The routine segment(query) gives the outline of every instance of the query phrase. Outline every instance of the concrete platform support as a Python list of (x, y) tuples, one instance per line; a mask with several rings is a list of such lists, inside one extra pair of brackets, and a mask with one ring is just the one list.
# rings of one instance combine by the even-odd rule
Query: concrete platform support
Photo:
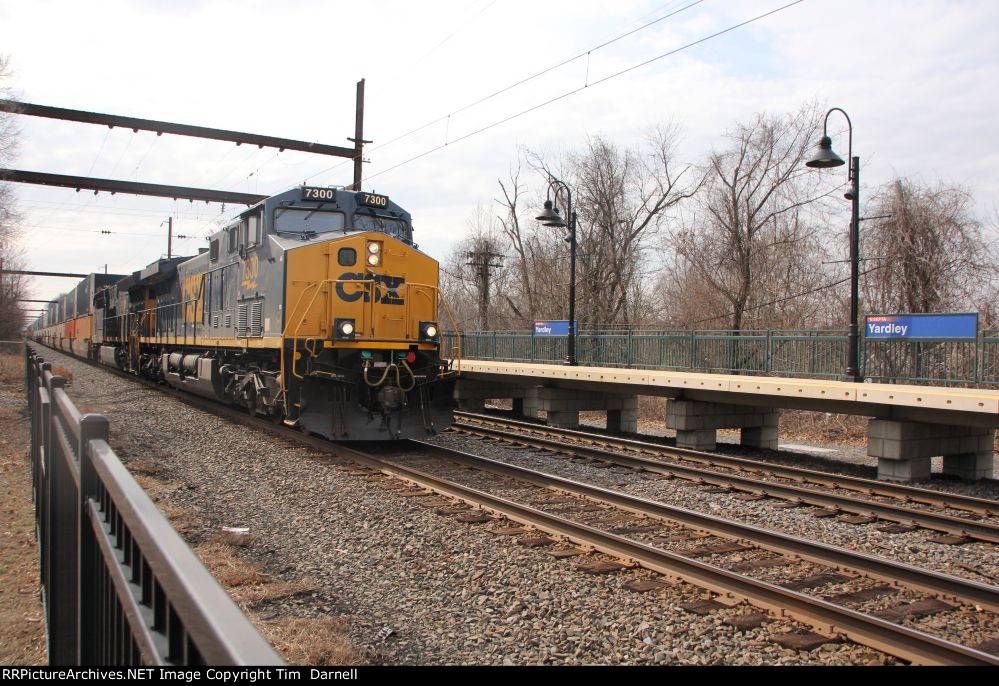
[(486, 400), (512, 398), (514, 411), (523, 416), (536, 419), (541, 411), (547, 412), (547, 423), (551, 426), (566, 428), (579, 428), (579, 411), (606, 411), (608, 429), (625, 432), (637, 432), (638, 412), (638, 397), (589, 391), (572, 390), (537, 386), (519, 386), (511, 384), (490, 384), (462, 379), (456, 384), (455, 395), (460, 411), (479, 412), (484, 410)]
[(607, 422), (606, 426), (608, 431), (634, 433), (638, 432), (638, 396), (624, 396), (625, 406), (620, 409), (607, 409)]
[(565, 428), (579, 428), (579, 411), (607, 411), (607, 429), (629, 432), (637, 432), (638, 406), (638, 397), (604, 393), (544, 387), (536, 387), (533, 394), (524, 397), (525, 415), (529, 406), (536, 412), (542, 410), (547, 412), (547, 425)]
[(991, 429), (874, 419), (869, 422), (868, 435), (868, 456), (878, 457), (878, 478), (883, 480), (906, 481), (928, 478), (930, 474), (930, 457), (943, 456), (943, 472), (971, 480), (994, 477), (994, 451), (995, 431)]
[(506, 394), (504, 386), (459, 379), (455, 388), (455, 397), (459, 410), (470, 412), (480, 412), (484, 411), (486, 399), (512, 397)]
[(478, 382), (460, 378), (455, 389), (455, 396), (459, 410), (470, 412), (484, 412), (486, 400), (501, 399), (513, 399), (513, 410), (524, 417), (538, 418), (538, 387)]
[[(535, 386), (525, 388), (523, 396), (520, 403), (520, 410), (518, 414), (524, 417), (532, 419), (538, 419), (540, 407), (539, 395), (540, 387)], [(517, 404), (515, 399), (514, 410), (517, 411)]]
[(747, 406), (684, 400), (668, 400), (667, 405), (666, 427), (677, 430), (677, 447), (701, 450), (715, 450), (717, 441), (717, 428), (741, 428), (741, 445), (777, 450), (778, 443), (779, 410)]

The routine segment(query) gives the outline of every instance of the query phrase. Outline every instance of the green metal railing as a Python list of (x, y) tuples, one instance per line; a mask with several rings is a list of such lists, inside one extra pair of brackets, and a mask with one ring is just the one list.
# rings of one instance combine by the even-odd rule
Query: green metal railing
[[(576, 340), (577, 357), (581, 365), (633, 368), (663, 369), (823, 378), (838, 378), (844, 373), (848, 358), (847, 330), (716, 330), (641, 329), (606, 331), (580, 331)], [(999, 385), (999, 329), (984, 330), (977, 339), (919, 339), (915, 340), (861, 339), (860, 357), (865, 378), (880, 382), (889, 382)], [(535, 336), (529, 331), (462, 332), (461, 344), (464, 358), (543, 363), (561, 363), (566, 359), (567, 337)], [(444, 333), (449, 348), (457, 342), (455, 332)]]

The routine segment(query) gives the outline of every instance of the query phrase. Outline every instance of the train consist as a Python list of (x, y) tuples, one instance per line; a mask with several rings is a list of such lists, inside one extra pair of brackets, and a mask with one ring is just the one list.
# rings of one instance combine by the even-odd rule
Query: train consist
[(160, 259), (129, 275), (92, 274), (54, 302), (30, 328), (30, 335), (45, 344), (201, 395), (246, 407), (250, 413), (268, 416), (334, 440), (377, 440), (421, 437), (450, 427), (457, 370), (442, 352), (441, 315), (448, 312), (439, 290), (439, 264), (416, 248), (410, 215), (384, 195), (315, 187), (301, 187), (270, 197), (240, 214), (231, 224), (209, 238), (209, 247), (195, 256)]

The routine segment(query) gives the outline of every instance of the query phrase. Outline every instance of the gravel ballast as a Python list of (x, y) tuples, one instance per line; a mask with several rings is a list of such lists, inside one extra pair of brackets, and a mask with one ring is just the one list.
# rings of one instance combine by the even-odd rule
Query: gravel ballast
[(246, 551), (283, 581), (315, 580), (318, 592), (276, 603), (268, 612), (344, 616), (350, 639), (370, 662), (378, 664), (883, 664), (894, 660), (857, 644), (828, 642), (812, 652), (782, 648), (768, 639), (780, 633), (806, 631), (805, 626), (783, 618), (742, 633), (723, 621), (756, 610), (740, 603), (700, 617), (679, 606), (708, 596), (703, 590), (680, 582), (646, 594), (625, 590), (626, 583), (655, 576), (644, 570), (630, 569), (603, 576), (577, 572), (579, 562), (601, 557), (555, 559), (547, 549), (521, 546), (514, 537), (491, 534), (492, 525), (463, 525), (349, 470), (298, 444), (224, 420), (155, 391), (44, 348), (41, 356), (66, 366), (74, 376), (68, 391), (81, 410), (106, 413), (111, 421), (111, 444), (126, 464), (155, 462), (157, 478), (169, 485), (160, 501), (187, 511), (198, 524), (187, 533), (192, 542), (211, 536), (223, 526), (249, 527), (253, 538)]

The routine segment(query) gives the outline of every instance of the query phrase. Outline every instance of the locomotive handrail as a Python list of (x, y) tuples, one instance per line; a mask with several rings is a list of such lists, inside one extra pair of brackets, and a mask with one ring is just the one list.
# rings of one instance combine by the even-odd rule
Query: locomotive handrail
[[(187, 307), (192, 304), (197, 305), (199, 298), (166, 304), (138, 310), (133, 314), (142, 315), (152, 312), (153, 318), (150, 324), (149, 338), (153, 338), (156, 343), (171, 342), (163, 339), (173, 338), (173, 344), (177, 344), (179, 336), (177, 329), (179, 323), (183, 323), (183, 340), (182, 345), (188, 345), (187, 327), (188, 323), (187, 314)], [(171, 319), (170, 325), (163, 330), (159, 330), (158, 325), (162, 318), (158, 316), (160, 310), (166, 310), (168, 307), (181, 314), (179, 318), (175, 314)], [(197, 337), (196, 320), (192, 320), (192, 344), (196, 343)], [(172, 328), (172, 335), (168, 329)]]
[(28, 346), (25, 354), (28, 408), (31, 418), (30, 447), (43, 604), (47, 627), (49, 664), (56, 665), (284, 665), (280, 658), (178, 534), (108, 445), (109, 421), (102, 415), (80, 413), (64, 390), (65, 381)]
[[(456, 352), (453, 356), (448, 357), (453, 361), (457, 361), (458, 366), (457, 371), (460, 375), (461, 369), (461, 341), (462, 337), (445, 297), (442, 292), (438, 288), (438, 297), (443, 305), (453, 330), (456, 334), (457, 343)], [(444, 346), (445, 336), (443, 330), (439, 333), (442, 349)]]
[[(298, 334), (307, 314), (311, 309), (317, 298), (327, 284), (345, 284), (362, 285), (364, 292), (373, 289), (374, 281), (364, 279), (325, 279), (320, 282), (313, 282), (302, 291), (289, 319), (297, 312), (302, 299), (310, 287), (314, 287), (315, 291), (308, 305), (302, 313), (291, 336), (293, 353), (297, 346), (297, 342), (301, 338)], [(289, 370), (295, 378), (304, 379), (304, 375), (299, 375), (296, 370), (296, 366), (294, 356)], [(373, 319), (373, 311), (374, 297), (368, 297), (369, 321)], [(288, 330), (291, 325), (290, 320), (281, 336), (286, 340), (288, 337)], [(284, 346), (282, 346), (282, 368), (284, 368)], [(360, 330), (365, 330), (363, 320)], [(283, 380), (282, 376), (282, 390), (285, 391)]]

